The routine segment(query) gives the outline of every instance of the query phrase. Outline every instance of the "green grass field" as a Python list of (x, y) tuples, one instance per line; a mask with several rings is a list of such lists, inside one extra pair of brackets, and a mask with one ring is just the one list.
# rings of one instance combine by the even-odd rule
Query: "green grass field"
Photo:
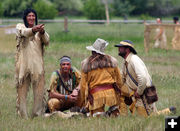
[[(109, 26), (101, 24), (69, 23), (69, 32), (63, 32), (63, 24), (54, 23), (52, 24), (46, 24), (46, 29), (50, 36), (51, 41), (49, 47), (46, 48), (44, 60), (45, 62), (45, 75), (46, 83), (45, 88), (48, 89), (50, 76), (55, 69), (59, 68), (58, 61), (59, 58), (64, 55), (69, 55), (72, 59), (72, 63), (76, 68), (80, 69), (81, 61), (92, 53), (88, 51), (84, 48), (88, 45), (92, 45), (96, 38), (102, 38), (108, 41), (109, 45), (106, 50), (106, 54), (110, 54), (118, 59), (119, 63), (119, 67), (121, 67), (122, 58), (118, 56), (117, 49), (113, 46), (123, 40), (128, 39), (133, 41), (138, 54), (143, 60), (147, 66), (152, 77), (153, 81), (157, 88), (159, 97), (159, 100), (156, 105), (159, 110), (172, 106), (177, 106), (177, 115), (180, 115), (180, 51), (169, 50), (167, 51), (160, 49), (151, 49), (147, 55), (144, 51), (144, 26), (141, 24), (110, 24)], [(69, 119), (63, 119), (55, 116), (51, 118), (47, 118), (39, 117), (32, 119), (25, 120), (18, 117), (16, 113), (16, 92), (14, 74), (15, 67), (14, 66), (14, 59), (16, 43), (15, 40), (15, 35), (4, 35), (3, 28), (0, 28), (0, 95), (0, 130), (5, 131), (15, 131), (19, 130), (30, 131), (41, 131), (45, 130), (60, 131), (78, 130), (82, 131), (87, 130), (105, 130), (120, 131), (118, 130), (127, 131), (160, 131), (165, 129), (165, 115), (142, 118), (137, 116), (133, 116), (113, 118), (87, 118), (77, 117)], [(29, 115), (31, 113), (33, 98), (32, 88), (28, 94), (28, 105)]]

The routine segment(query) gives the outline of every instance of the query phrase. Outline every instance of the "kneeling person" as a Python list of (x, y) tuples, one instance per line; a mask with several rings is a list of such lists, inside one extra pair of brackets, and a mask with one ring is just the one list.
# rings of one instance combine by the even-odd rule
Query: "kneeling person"
[(122, 76), (124, 84), (127, 85), (129, 94), (129, 98), (133, 99), (132, 100), (132, 102), (129, 108), (132, 114), (134, 114), (136, 110), (138, 115), (146, 117), (150, 115), (155, 115), (164, 114), (175, 113), (176, 109), (175, 107), (172, 107), (164, 109), (160, 111), (158, 111), (155, 105), (155, 103), (158, 99), (156, 92), (155, 86), (152, 83), (152, 79), (148, 71), (146, 66), (139, 56), (138, 56), (133, 44), (130, 40), (126, 40), (122, 41), (114, 47), (118, 47), (119, 55), (124, 59), (122, 65)]
[(108, 114), (110, 116), (115, 116), (119, 115), (119, 111), (118, 107), (119, 103), (119, 93), (120, 89), (123, 84), (121, 78), (120, 70), (119, 69), (117, 60), (113, 57), (104, 53), (104, 51), (108, 44), (109, 43), (102, 39), (98, 38), (94, 43), (92, 46), (87, 46), (86, 48), (91, 51), (92, 55), (84, 60), (82, 61), (81, 82), (80, 86), (81, 88), (80, 92), (81, 100), (82, 103), (85, 103), (86, 107), (89, 109), (91, 117), (92, 116), (98, 116), (105, 115), (105, 106), (109, 107)]
[(58, 111), (62, 111), (70, 109), (71, 107), (78, 106), (78, 94), (80, 87), (78, 86), (80, 81), (80, 74), (78, 70), (71, 67), (71, 58), (67, 56), (63, 56), (60, 60), (60, 69), (57, 70), (53, 72), (51, 77), (50, 84), (50, 90), (49, 94), (48, 107), (50, 111), (51, 112)]

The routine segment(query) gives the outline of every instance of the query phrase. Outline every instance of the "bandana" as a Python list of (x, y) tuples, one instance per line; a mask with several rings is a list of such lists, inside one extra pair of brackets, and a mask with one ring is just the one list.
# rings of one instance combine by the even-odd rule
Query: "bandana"
[(71, 65), (71, 61), (70, 57), (64, 56), (61, 58), (60, 59), (60, 64), (62, 64), (64, 62), (69, 62)]

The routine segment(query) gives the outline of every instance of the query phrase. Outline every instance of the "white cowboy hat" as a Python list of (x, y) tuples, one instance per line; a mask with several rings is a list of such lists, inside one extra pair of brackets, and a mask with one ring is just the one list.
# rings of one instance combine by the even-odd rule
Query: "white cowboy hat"
[(93, 44), (92, 46), (87, 46), (86, 49), (91, 51), (95, 51), (95, 52), (100, 54), (105, 55), (104, 51), (106, 47), (109, 43), (106, 41), (102, 39), (98, 38)]

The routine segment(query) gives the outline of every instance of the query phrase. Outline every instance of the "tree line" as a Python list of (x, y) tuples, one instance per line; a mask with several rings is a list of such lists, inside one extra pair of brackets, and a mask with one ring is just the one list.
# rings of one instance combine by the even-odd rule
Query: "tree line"
[(89, 19), (105, 19), (106, 15), (105, 16), (105, 12), (108, 8), (108, 13), (112, 16), (122, 16), (125, 18), (132, 15), (159, 16), (166, 16), (179, 15), (180, 13), (180, 0), (1, 0), (0, 3), (0, 17), (18, 17), (22, 16), (22, 12), (27, 8), (33, 8), (37, 11), (39, 18), (44, 19), (52, 19), (58, 16), (66, 15), (85, 16)]

